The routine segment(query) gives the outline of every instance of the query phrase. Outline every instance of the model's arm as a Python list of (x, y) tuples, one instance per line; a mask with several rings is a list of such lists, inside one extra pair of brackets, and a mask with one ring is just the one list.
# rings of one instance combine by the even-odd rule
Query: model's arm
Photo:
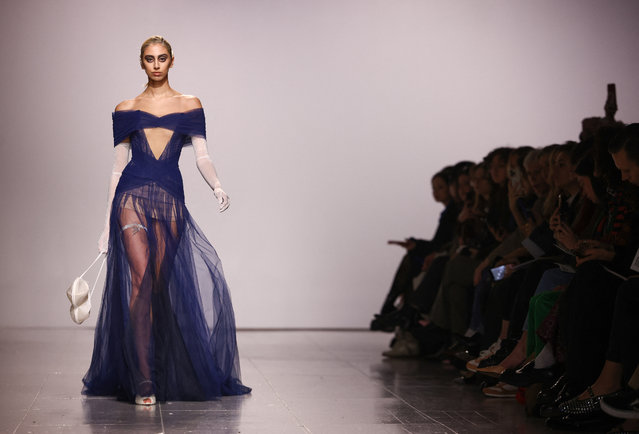
[(98, 241), (98, 248), (100, 252), (107, 252), (109, 243), (110, 217), (112, 204), (114, 197), (116, 188), (119, 182), (123, 170), (127, 164), (129, 159), (130, 143), (126, 142), (123, 142), (114, 147), (114, 159), (112, 172), (108, 192), (107, 210), (104, 229)]
[(211, 188), (220, 205), (220, 212), (224, 211), (230, 206), (229, 198), (222, 188), (214, 166), (208, 152), (206, 139), (198, 136), (193, 136), (191, 139), (195, 154), (196, 160), (196, 165), (203, 178)]

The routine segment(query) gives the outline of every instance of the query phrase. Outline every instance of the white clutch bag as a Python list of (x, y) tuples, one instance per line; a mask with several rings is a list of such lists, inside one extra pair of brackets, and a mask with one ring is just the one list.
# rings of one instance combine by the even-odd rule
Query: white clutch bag
[(66, 292), (68, 298), (71, 303), (70, 312), (71, 319), (77, 324), (83, 323), (89, 316), (91, 308), (91, 297), (96, 286), (106, 260), (106, 254), (103, 260), (92, 288), (89, 291), (89, 286), (84, 277), (84, 276), (97, 262), (104, 253), (100, 252), (96, 258), (92, 263), (80, 276), (75, 279)]

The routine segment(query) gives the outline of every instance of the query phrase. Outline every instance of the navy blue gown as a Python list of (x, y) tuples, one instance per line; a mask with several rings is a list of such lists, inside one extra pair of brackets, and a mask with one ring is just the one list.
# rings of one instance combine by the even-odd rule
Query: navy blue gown
[[(251, 389), (241, 384), (233, 308), (219, 258), (185, 207), (183, 185), (178, 163), (182, 148), (191, 144), (191, 136), (205, 137), (205, 120), (202, 108), (158, 117), (142, 110), (113, 112), (114, 145), (130, 139), (132, 158), (122, 173), (112, 204), (106, 282), (96, 327), (91, 365), (83, 380), (85, 395), (106, 395), (132, 401), (136, 395), (146, 396), (154, 393), (159, 401), (184, 400), (209, 400), (221, 396), (249, 393)], [(160, 156), (156, 158), (147, 139), (145, 129), (162, 128), (173, 132)]]

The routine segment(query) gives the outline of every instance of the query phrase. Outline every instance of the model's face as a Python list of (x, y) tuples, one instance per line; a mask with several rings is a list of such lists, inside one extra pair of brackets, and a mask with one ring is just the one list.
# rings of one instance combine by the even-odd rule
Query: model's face
[(438, 176), (432, 180), (432, 188), (433, 198), (438, 202), (445, 204), (449, 202), (450, 198), (449, 186), (442, 178)]
[(150, 44), (144, 51), (141, 62), (141, 66), (145, 71), (150, 81), (160, 81), (165, 79), (168, 75), (169, 68), (172, 67), (173, 60), (165, 46), (161, 44)]
[(623, 181), (627, 181), (635, 185), (639, 186), (639, 165), (628, 158), (626, 150), (622, 148), (619, 152), (612, 154), (612, 157), (616, 167), (620, 170), (622, 179)]

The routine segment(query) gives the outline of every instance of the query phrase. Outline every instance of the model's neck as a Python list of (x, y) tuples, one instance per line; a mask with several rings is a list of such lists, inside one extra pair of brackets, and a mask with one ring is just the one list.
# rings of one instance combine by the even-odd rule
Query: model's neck
[(155, 81), (149, 80), (146, 88), (143, 94), (149, 97), (154, 98), (160, 98), (170, 96), (174, 94), (174, 90), (170, 86), (167, 78), (161, 81)]

